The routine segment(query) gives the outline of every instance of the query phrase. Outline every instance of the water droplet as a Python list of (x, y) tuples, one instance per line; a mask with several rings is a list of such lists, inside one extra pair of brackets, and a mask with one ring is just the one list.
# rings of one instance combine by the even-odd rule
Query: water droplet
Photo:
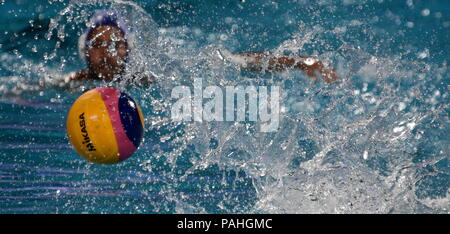
[(423, 9), (421, 13), (423, 17), (424, 15), (425, 17), (430, 15), (430, 10), (426, 8), (427, 9)]
[(414, 27), (414, 23), (412, 22), (407, 22), (406, 25), (408, 28), (413, 28)]
[(363, 159), (366, 160), (368, 159), (368, 151), (366, 151), (368, 150), (364, 151), (363, 155)]
[(404, 127), (402, 126), (398, 126), (400, 127), (395, 127), (393, 130), (394, 133), (398, 133), (403, 131), (404, 129)]

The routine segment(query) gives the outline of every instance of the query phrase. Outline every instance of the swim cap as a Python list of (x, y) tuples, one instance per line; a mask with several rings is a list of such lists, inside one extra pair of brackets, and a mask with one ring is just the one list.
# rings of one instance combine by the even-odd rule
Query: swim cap
[(86, 32), (81, 35), (79, 39), (78, 44), (79, 54), (81, 59), (87, 62), (86, 55), (86, 49), (89, 41), (87, 40), (90, 36), (94, 29), (102, 25), (110, 25), (115, 26), (121, 30), (128, 45), (128, 49), (132, 48), (133, 42), (133, 36), (129, 29), (120, 15), (120, 14), (111, 11), (97, 10), (92, 17), (88, 25)]

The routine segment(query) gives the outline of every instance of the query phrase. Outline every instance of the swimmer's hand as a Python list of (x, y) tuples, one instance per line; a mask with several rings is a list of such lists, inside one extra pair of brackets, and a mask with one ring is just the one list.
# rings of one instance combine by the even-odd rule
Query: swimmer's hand
[(322, 62), (317, 59), (303, 55), (289, 56), (283, 56), (277, 57), (268, 52), (248, 52), (233, 54), (226, 50), (219, 50), (219, 54), (223, 59), (239, 65), (244, 68), (257, 72), (280, 72), (289, 69), (299, 69), (304, 71), (309, 76), (313, 78), (322, 77), (326, 83), (331, 83), (337, 80), (337, 77), (335, 69), (326, 67)]
[(72, 81), (77, 81), (88, 80), (89, 78), (89, 72), (86, 70), (81, 70), (83, 71), (76, 72), (72, 72), (67, 75), (66, 75), (64, 79), (65, 83), (68, 83)]

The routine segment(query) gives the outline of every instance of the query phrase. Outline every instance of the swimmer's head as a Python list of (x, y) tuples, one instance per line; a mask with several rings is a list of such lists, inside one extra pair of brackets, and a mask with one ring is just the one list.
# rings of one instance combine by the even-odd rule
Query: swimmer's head
[(87, 63), (90, 71), (102, 79), (107, 80), (111, 80), (114, 75), (122, 73), (125, 67), (125, 63), (128, 55), (129, 45), (127, 38), (128, 31), (123, 22), (116, 14), (105, 12), (96, 12), (90, 23), (90, 25), (81, 43), (80, 52)]
[(125, 63), (128, 52), (127, 53), (128, 47), (124, 34), (118, 27), (111, 25), (101, 25), (92, 30), (92, 32), (87, 37), (88, 44), (86, 47), (86, 57), (89, 68), (92, 72), (98, 75), (103, 79), (110, 80), (114, 75), (119, 74), (124, 70)]

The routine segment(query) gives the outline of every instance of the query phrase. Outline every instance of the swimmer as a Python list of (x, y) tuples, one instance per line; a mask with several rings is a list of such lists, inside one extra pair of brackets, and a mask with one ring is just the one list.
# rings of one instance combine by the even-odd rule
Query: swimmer
[[(79, 45), (81, 57), (85, 60), (88, 66), (87, 69), (69, 75), (65, 81), (75, 80), (79, 81), (86, 80), (98, 80), (111, 81), (117, 75), (123, 74), (130, 48), (128, 39), (129, 32), (123, 21), (117, 14), (97, 11), (91, 20), (88, 30), (80, 40)], [(303, 55), (291, 56), (274, 56), (268, 52), (246, 52), (233, 54), (225, 50), (219, 50), (219, 55), (224, 59), (256, 72), (279, 72), (288, 69), (298, 69), (302, 70), (309, 76), (313, 78), (322, 77), (327, 84), (337, 80), (337, 76), (335, 70), (331, 68), (327, 68), (322, 62), (317, 59)], [(140, 77), (141, 83), (146, 83), (149, 79)]]
[(74, 80), (80, 81), (83, 80), (98, 80), (111, 81), (115, 75), (118, 75), (123, 73), (125, 69), (125, 65), (129, 51), (128, 38), (129, 34), (128, 30), (119, 16), (115, 14), (98, 11), (92, 18), (86, 33), (79, 39), (79, 50), (80, 56), (87, 62), (87, 69), (74, 73), (69, 74), (65, 81)]

